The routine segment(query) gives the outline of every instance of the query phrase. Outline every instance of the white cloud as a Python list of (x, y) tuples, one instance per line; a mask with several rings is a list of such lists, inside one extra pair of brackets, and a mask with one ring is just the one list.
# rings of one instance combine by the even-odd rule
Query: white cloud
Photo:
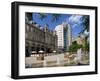
[(74, 23), (81, 23), (81, 21), (82, 15), (73, 15), (69, 18), (69, 22)]
[(74, 28), (79, 24), (73, 24), (72, 28), (73, 27)]
[(84, 32), (84, 33), (86, 36), (89, 35), (89, 31), (88, 33), (86, 29)]
[(72, 28), (79, 27), (80, 26), (82, 22), (81, 18), (84, 16), (81, 15), (73, 15), (69, 17), (68, 21), (72, 26)]

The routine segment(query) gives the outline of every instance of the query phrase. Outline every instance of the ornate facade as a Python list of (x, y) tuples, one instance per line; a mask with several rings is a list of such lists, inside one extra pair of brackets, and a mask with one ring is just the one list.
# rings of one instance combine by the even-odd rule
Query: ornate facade
[(51, 31), (49, 30), (47, 25), (43, 27), (40, 27), (37, 23), (33, 22), (31, 18), (32, 14), (30, 13), (29, 15), (28, 13), (24, 16), (26, 17), (25, 22), (25, 42), (26, 46), (25, 44), (26, 48), (25, 46), (26, 50), (26, 56), (30, 56), (31, 53), (30, 52), (34, 51), (38, 54), (40, 50), (41, 52), (41, 50), (45, 53), (50, 53), (54, 51), (55, 50), (57, 50), (57, 36), (55, 32), (53, 31)]

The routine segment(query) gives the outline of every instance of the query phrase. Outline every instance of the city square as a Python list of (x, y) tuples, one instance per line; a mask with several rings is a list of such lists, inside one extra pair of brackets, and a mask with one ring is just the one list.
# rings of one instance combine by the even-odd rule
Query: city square
[[(62, 18), (61, 17), (62, 21), (59, 20), (61, 14), (54, 14), (38, 13), (30, 13), (26, 12), (25, 17), (25, 67), (28, 68), (32, 68), (47, 67), (70, 66), (74, 66), (89, 65), (89, 30), (87, 26), (87, 29), (74, 29), (74, 26), (79, 26), (75, 23), (71, 23), (66, 20), (65, 22), (63, 19), (63, 17)], [(60, 24), (59, 22), (57, 26), (56, 24), (55, 27), (51, 29), (50, 28), (49, 23), (43, 23), (43, 26), (42, 26), (38, 23), (41, 20), (41, 24), (43, 20), (40, 19), (36, 22), (36, 15), (39, 15), (40, 17), (41, 18), (45, 18), (51, 15), (61, 22)], [(71, 21), (77, 22), (77, 19), (81, 19), (81, 18), (85, 19), (85, 24), (86, 22), (88, 27), (89, 25), (89, 18), (88, 16), (76, 15), (68, 15), (62, 14), (62, 15), (63, 16), (68, 16), (70, 21), (73, 22)], [(75, 19), (76, 17), (76, 21), (74, 21)], [(77, 23), (81, 23), (83, 22), (79, 22)], [(70, 19), (74, 18), (73, 19), (73, 20)], [(51, 24), (54, 22), (50, 23)], [(50, 19), (49, 17), (48, 19)], [(74, 34), (73, 32), (74, 30)], [(78, 34), (75, 34), (76, 33)]]

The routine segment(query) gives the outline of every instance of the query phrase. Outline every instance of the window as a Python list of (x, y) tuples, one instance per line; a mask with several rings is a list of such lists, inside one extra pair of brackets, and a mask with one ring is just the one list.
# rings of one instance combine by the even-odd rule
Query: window
[(26, 32), (30, 31), (29, 30), (29, 26), (27, 24), (26, 26)]
[(33, 28), (31, 26), (31, 32), (33, 32)]

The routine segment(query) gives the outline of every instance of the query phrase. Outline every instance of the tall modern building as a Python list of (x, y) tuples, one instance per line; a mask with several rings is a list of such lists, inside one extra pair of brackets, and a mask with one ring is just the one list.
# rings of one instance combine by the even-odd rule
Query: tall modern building
[(55, 27), (56, 34), (58, 38), (57, 42), (59, 43), (57, 45), (59, 50), (62, 51), (68, 51), (69, 49), (69, 47), (72, 43), (72, 30), (70, 26), (67, 22), (63, 22), (63, 23)]

